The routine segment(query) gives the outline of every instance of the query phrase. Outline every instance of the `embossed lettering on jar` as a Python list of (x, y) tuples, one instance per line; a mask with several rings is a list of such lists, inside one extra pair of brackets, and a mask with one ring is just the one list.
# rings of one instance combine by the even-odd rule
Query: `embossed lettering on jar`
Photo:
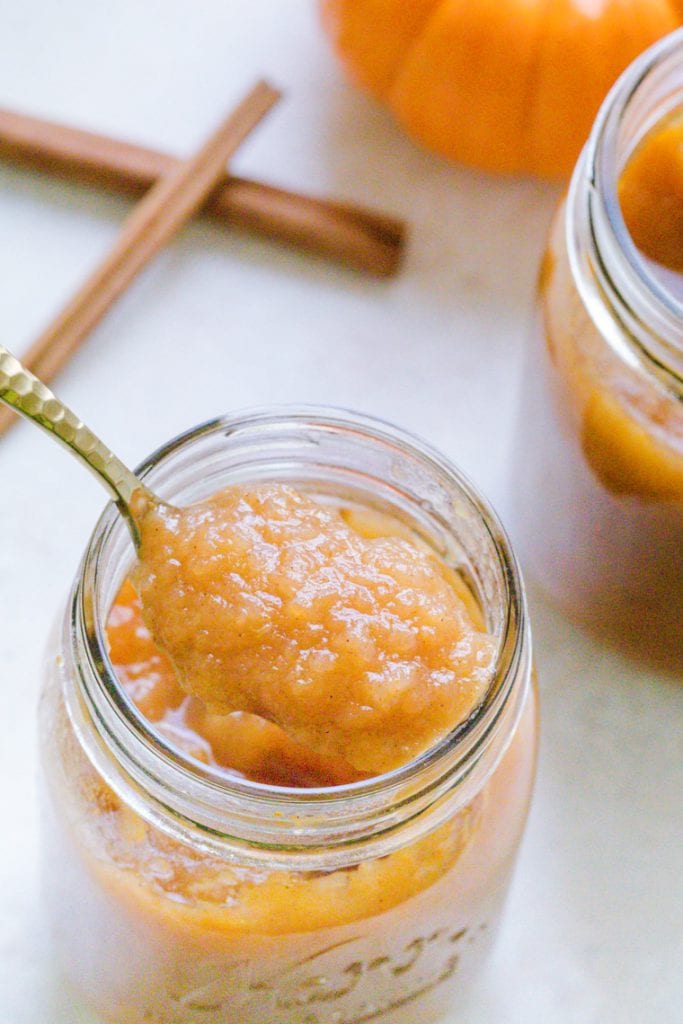
[[(456, 1004), (487, 950), (495, 930), (525, 820), (534, 771), (536, 720), (525, 598), (514, 558), (493, 513), (460, 474), (437, 454), (393, 428), (347, 414), (303, 410), (252, 414), (206, 425), (173, 442), (150, 459), (143, 474), (162, 497), (183, 505), (235, 482), (281, 480), (370, 522), (388, 514), (398, 529), (429, 545), (473, 595), (496, 645), (495, 670), (485, 698), (468, 720), (418, 760), (383, 776), (338, 784), (256, 719), (233, 722), (244, 753), (226, 769), (216, 745), (193, 745), (198, 735), (216, 737), (205, 720), (192, 735), (173, 682), (144, 632), (129, 590), (110, 612), (134, 558), (127, 532), (112, 509), (100, 521), (84, 559), (49, 666), (41, 713), (46, 833), (46, 895), (56, 949), (73, 984), (102, 1019), (113, 1024), (354, 1024), (384, 1020), (396, 1024), (435, 1020)], [(112, 661), (126, 627), (140, 659), (118, 675)]]

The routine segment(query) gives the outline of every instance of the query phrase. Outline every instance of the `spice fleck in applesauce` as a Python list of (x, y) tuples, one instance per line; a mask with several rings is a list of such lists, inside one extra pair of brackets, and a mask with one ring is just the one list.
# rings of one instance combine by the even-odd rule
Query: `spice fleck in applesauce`
[(288, 736), (325, 758), (344, 759), (360, 773), (378, 774), (409, 762), (463, 721), (482, 699), (491, 676), (495, 642), (475, 621), (472, 598), (432, 553), (403, 536), (365, 537), (339, 511), (278, 482), (249, 488), (234, 486), (184, 510), (153, 505), (140, 520), (140, 562), (135, 573), (146, 621), (158, 645), (170, 655), (183, 688), (214, 712), (248, 711), (280, 726)]

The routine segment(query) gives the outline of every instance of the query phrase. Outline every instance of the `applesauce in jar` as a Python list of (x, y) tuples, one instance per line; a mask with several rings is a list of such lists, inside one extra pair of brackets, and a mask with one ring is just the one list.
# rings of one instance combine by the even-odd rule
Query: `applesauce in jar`
[(623, 75), (607, 98), (552, 226), (540, 274), (537, 340), (526, 367), (514, 462), (512, 531), (527, 569), (566, 611), (648, 662), (680, 668), (683, 662), (683, 243), (681, 208), (683, 187), (683, 32), (677, 32), (648, 51)]
[(399, 535), (414, 546), (428, 548), (468, 607), (476, 630), (490, 637), (493, 653), (487, 687), (450, 731), (423, 754), (381, 776), (360, 772), (338, 757), (314, 753), (270, 723), (246, 713), (218, 714), (186, 694), (141, 619), (138, 597), (127, 578), (135, 559), (125, 527), (110, 509), (97, 527), (74, 588), (56, 652), (51, 657), (41, 709), (45, 822), (45, 891), (56, 948), (73, 985), (104, 1021), (114, 1024), (352, 1024), (435, 1020), (456, 1006), (494, 935), (527, 811), (534, 771), (536, 720), (525, 597), (514, 558), (493, 513), (460, 474), (437, 454), (386, 425), (341, 413), (304, 411), (254, 414), (206, 425), (173, 442), (147, 462), (143, 476), (163, 497), (181, 506), (234, 484), (279, 481), (341, 511), (356, 531), (372, 537)]

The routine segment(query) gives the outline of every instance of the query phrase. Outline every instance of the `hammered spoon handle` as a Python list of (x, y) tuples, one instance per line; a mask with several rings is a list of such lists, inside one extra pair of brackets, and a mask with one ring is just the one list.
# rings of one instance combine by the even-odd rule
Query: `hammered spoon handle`
[(139, 547), (139, 533), (132, 505), (134, 495), (137, 515), (147, 502), (157, 504), (158, 500), (134, 474), (91, 430), (6, 348), (0, 345), (0, 400), (52, 436), (64, 446), (97, 476), (117, 505), (131, 533), (135, 546)]

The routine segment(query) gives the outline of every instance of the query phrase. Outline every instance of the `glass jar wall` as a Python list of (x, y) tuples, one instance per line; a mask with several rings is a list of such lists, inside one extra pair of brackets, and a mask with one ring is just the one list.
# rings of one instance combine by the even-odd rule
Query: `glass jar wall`
[(41, 710), (41, 742), (45, 799), (45, 888), (55, 946), (73, 984), (104, 1021), (119, 1024), (359, 1024), (372, 1021), (431, 1021), (455, 1004), (491, 942), (525, 820), (534, 771), (536, 715), (524, 594), (513, 555), (494, 515), (467, 482), (442, 457), (390, 427), (347, 414), (304, 410), (253, 414), (208, 424), (174, 441), (147, 462), (143, 476), (163, 498), (181, 503), (199, 499), (233, 482), (284, 480), (327, 501), (390, 515), (431, 547), (469, 586), (497, 643), (495, 671), (484, 701), (451, 735), (414, 762), (385, 776), (323, 789), (295, 789), (258, 783), (188, 756), (142, 716), (121, 687), (109, 657), (104, 624), (134, 556), (126, 530), (111, 508), (96, 528), (50, 657)]
[(526, 368), (513, 466), (512, 533), (525, 567), (565, 610), (649, 661), (683, 665), (683, 278), (641, 255), (627, 231), (619, 201), (619, 182), (636, 146), (656, 125), (683, 110), (683, 33), (679, 31), (643, 55), (619, 80), (604, 105), (553, 224), (540, 275), (536, 338)]

